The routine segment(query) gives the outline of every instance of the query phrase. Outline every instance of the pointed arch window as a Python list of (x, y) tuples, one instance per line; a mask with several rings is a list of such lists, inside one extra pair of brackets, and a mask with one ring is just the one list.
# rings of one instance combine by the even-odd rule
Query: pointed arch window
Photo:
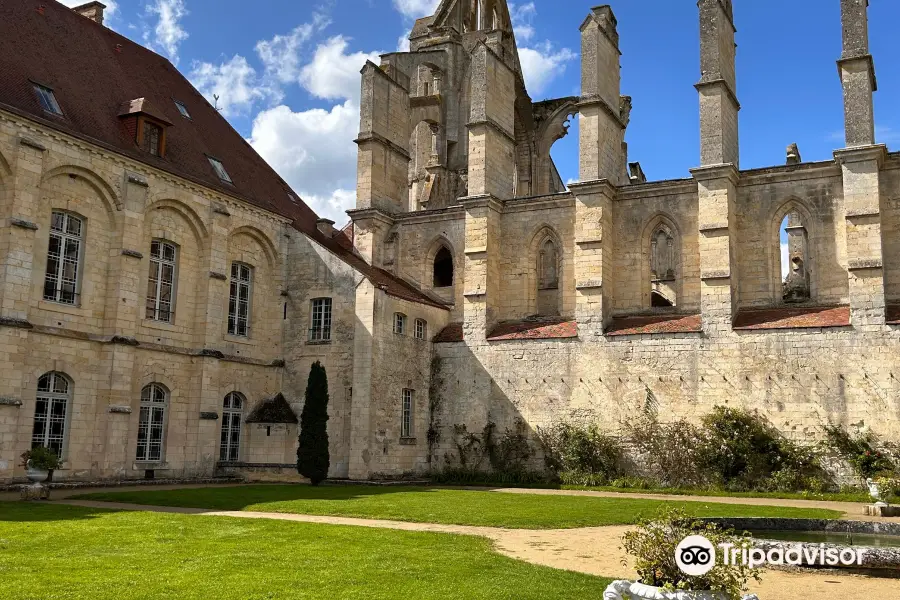
[(442, 246), (435, 256), (433, 266), (433, 287), (438, 288), (443, 288), (452, 287), (454, 282), (454, 267), (452, 254), (446, 246)]
[(559, 253), (556, 244), (549, 236), (540, 246), (538, 258), (539, 290), (549, 290), (558, 289), (559, 281)]
[(669, 224), (663, 222), (655, 226), (652, 231), (649, 242), (650, 308), (672, 308), (677, 305), (678, 295), (678, 263), (679, 259), (677, 234)]
[(796, 303), (811, 300), (811, 266), (807, 230), (799, 211), (794, 210), (788, 213), (782, 220), (780, 229), (779, 252), (781, 259), (781, 275), (782, 279), (781, 298), (785, 303)]
[(220, 452), (220, 461), (234, 462), (239, 460), (242, 422), (242, 413), (245, 402), (244, 396), (237, 392), (232, 392), (225, 396), (223, 407)]
[(32, 448), (45, 447), (53, 451), (61, 458), (67, 441), (67, 430), (72, 388), (69, 379), (61, 373), (50, 372), (41, 376), (38, 381), (32, 440)]

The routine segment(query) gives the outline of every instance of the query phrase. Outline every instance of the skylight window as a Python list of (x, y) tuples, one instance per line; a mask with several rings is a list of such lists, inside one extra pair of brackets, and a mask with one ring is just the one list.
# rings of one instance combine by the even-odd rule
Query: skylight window
[(191, 120), (191, 116), (186, 106), (182, 102), (175, 100), (174, 102), (181, 116)]
[(227, 183), (232, 184), (233, 182), (221, 161), (211, 157), (208, 157), (209, 162), (215, 171), (218, 177), (223, 181)]
[(39, 84), (34, 84), (34, 88), (43, 109), (47, 112), (61, 116), (63, 113), (55, 97), (53, 90)]

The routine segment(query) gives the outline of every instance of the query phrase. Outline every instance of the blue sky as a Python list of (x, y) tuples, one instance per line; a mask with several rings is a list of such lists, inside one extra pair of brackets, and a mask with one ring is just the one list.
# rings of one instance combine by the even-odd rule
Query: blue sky
[[(366, 59), (377, 60), (378, 54), (397, 50), (415, 17), (433, 13), (436, 0), (152, 0), (116, 0), (107, 25), (169, 57), (211, 100), (216, 93), (223, 114), (320, 214), (345, 223), (344, 211), (355, 203), (356, 146), (352, 142), (358, 129), (359, 70)], [(841, 90), (836, 65), (841, 47), (839, 0), (735, 0), (738, 52), (738, 95), (741, 101), (741, 165), (742, 169), (783, 164), (787, 144), (797, 141), (805, 161), (830, 159), (834, 149), (844, 145)], [(697, 98), (693, 85), (699, 78), (698, 16), (695, 0), (611, 0), (619, 23), (623, 70), (622, 93), (632, 95), (634, 107), (627, 137), (631, 160), (640, 161), (650, 180), (686, 177), (699, 160)], [(579, 94), (579, 26), (594, 3), (577, 0), (522, 0), (511, 4), (529, 90), (534, 100)], [(900, 20), (900, 1), (874, 0), (870, 7), (870, 34), (879, 87), (876, 97), (877, 137), (894, 150), (900, 143), (900, 98), (900, 72), (894, 62), (893, 31)], [(566, 137), (552, 151), (564, 180), (577, 180), (577, 122)], [(67, 5), (81, 4), (83, 0), (66, 0)]]

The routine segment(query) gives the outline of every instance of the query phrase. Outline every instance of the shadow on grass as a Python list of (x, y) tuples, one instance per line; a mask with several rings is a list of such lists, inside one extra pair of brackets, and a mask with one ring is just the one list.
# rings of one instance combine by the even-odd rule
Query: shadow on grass
[(0, 522), (45, 522), (95, 519), (108, 514), (119, 512), (111, 509), (101, 509), (55, 504), (51, 502), (27, 502), (1, 501), (0, 506)]

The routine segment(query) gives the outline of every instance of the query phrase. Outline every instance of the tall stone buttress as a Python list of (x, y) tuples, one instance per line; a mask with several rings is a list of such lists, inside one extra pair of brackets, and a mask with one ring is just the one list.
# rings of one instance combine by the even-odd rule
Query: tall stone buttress
[(701, 294), (701, 307), (704, 331), (708, 334), (718, 331), (730, 331), (733, 317), (737, 309), (738, 281), (736, 276), (734, 227), (736, 223), (737, 186), (739, 179), (738, 113), (740, 108), (736, 93), (735, 32), (731, 0), (699, 0), (701, 56), (701, 78), (697, 85), (700, 103), (700, 144), (701, 166), (691, 171), (698, 184)]
[(875, 144), (873, 93), (877, 88), (873, 59), (869, 52), (867, 0), (841, 0), (842, 26), (842, 55), (838, 65), (843, 89), (846, 147), (835, 152), (836, 161), (842, 166), (846, 247), (846, 259), (849, 281), (849, 298), (851, 309), (851, 320), (855, 327), (881, 327), (885, 320), (885, 306), (880, 177), (879, 173), (887, 152), (885, 146)]

